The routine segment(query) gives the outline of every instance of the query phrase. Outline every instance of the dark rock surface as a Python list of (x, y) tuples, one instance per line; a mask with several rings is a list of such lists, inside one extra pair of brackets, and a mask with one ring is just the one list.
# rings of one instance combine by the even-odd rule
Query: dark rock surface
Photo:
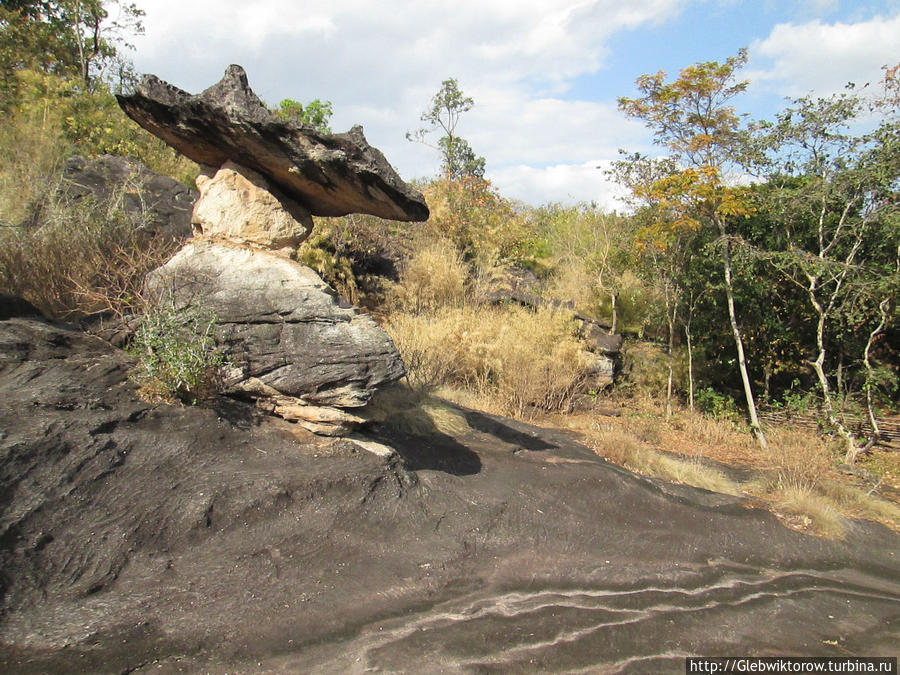
[(311, 404), (351, 408), (366, 405), (377, 387), (400, 379), (405, 373), (402, 361), (388, 334), (370, 317), (352, 308), (341, 308), (338, 296), (313, 270), (272, 253), (202, 239), (188, 244), (165, 265), (148, 275), (147, 288), (164, 303), (173, 302), (178, 309), (191, 307), (214, 311), (217, 320), (216, 338), (236, 370), (229, 378), (229, 387), (236, 389), (252, 377), (283, 394)]
[(16, 317), (42, 317), (41, 312), (29, 302), (17, 296), (0, 293), (0, 320), (4, 320)]
[(117, 97), (123, 110), (140, 125), (198, 163), (218, 168), (229, 160), (260, 173), (314, 215), (337, 216), (353, 213), (366, 213), (394, 220), (419, 221), (428, 219), (428, 209), (421, 195), (403, 182), (380, 152), (368, 145), (360, 125), (343, 134), (324, 134), (309, 126), (275, 118), (249, 87), (246, 74), (240, 66), (231, 65), (219, 83), (194, 96), (152, 75), (146, 75), (133, 95)]
[(102, 155), (91, 160), (78, 155), (67, 159), (63, 169), (63, 191), (74, 200), (90, 196), (101, 202), (121, 194), (123, 211), (137, 217), (144, 222), (142, 229), (152, 236), (173, 239), (183, 239), (191, 235), (191, 213), (198, 196), (197, 192), (166, 176), (156, 173), (137, 160), (111, 155)]
[(581, 333), (583, 338), (588, 344), (590, 349), (599, 354), (603, 354), (612, 356), (620, 354), (623, 342), (623, 336), (620, 334), (610, 334), (610, 326), (604, 324), (584, 315), (577, 314), (576, 319), (581, 325)]
[(125, 378), (130, 359), (98, 339), (32, 317), (0, 321), (0, 541), (3, 597), (0, 618), (0, 671), (14, 673), (211, 672), (215, 673), (452, 672), (684, 672), (683, 656), (696, 654), (895, 655), (900, 621), (900, 537), (880, 527), (857, 522), (845, 542), (829, 542), (786, 529), (771, 516), (736, 499), (637, 477), (603, 462), (567, 435), (470, 412), (470, 430), (453, 438), (437, 433), (378, 437), (398, 449), (400, 458), (379, 458), (344, 440), (328, 441), (291, 433), (291, 426), (230, 401), (209, 409), (150, 406), (139, 401)]

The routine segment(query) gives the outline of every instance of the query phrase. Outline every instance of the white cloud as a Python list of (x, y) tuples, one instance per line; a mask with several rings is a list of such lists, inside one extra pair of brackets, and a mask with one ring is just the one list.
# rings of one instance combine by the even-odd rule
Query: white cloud
[(526, 165), (510, 166), (494, 172), (488, 172), (488, 176), (504, 196), (534, 204), (556, 202), (568, 203), (583, 202), (594, 202), (608, 210), (623, 210), (625, 204), (619, 200), (625, 195), (625, 191), (603, 172), (610, 167), (610, 160), (592, 160), (578, 164), (560, 164), (539, 168)]
[[(336, 0), (326, 3), (303, 0), (182, 0), (174, 12), (170, 0), (144, 0), (146, 35), (136, 40), (135, 66), (142, 72), (151, 72), (193, 93), (217, 82), (228, 63), (240, 63), (247, 70), (252, 88), (272, 105), (284, 98), (332, 100), (335, 112), (332, 126), (339, 131), (361, 122), (371, 143), (380, 149), (405, 178), (435, 174), (440, 159), (434, 151), (406, 142), (405, 132), (420, 126), (419, 115), (446, 77), (456, 77), (463, 91), (474, 98), (477, 106), (463, 117), (459, 130), (497, 175), (518, 176), (519, 185), (528, 179), (532, 202), (558, 198), (564, 175), (577, 182), (569, 190), (576, 199), (593, 199), (587, 182), (574, 167), (614, 155), (618, 147), (642, 144), (645, 135), (638, 125), (620, 118), (613, 104), (563, 99), (571, 79), (598, 71), (608, 56), (606, 42), (615, 32), (673, 18), (688, 0), (459, 0), (455, 2), (384, 0)], [(550, 181), (544, 191), (538, 179)]]
[(774, 90), (785, 96), (803, 96), (812, 92), (821, 97), (841, 90), (849, 81), (859, 85), (880, 79), (882, 66), (896, 63), (900, 55), (900, 13), (893, 17), (877, 17), (854, 23), (824, 23), (820, 20), (799, 24), (780, 24), (774, 27), (767, 38), (752, 42), (750, 49), (752, 59), (747, 75), (760, 88)]

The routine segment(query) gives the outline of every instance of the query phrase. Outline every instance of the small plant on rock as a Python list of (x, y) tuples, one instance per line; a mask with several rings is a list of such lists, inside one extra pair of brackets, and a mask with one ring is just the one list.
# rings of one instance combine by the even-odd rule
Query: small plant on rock
[(145, 314), (136, 333), (130, 350), (139, 360), (139, 369), (138, 379), (145, 394), (164, 400), (178, 400), (193, 405), (217, 392), (219, 387), (219, 368), (226, 363), (223, 353), (217, 348), (213, 333), (216, 321), (215, 315), (207, 310), (192, 308), (180, 310), (170, 305), (156, 308)]

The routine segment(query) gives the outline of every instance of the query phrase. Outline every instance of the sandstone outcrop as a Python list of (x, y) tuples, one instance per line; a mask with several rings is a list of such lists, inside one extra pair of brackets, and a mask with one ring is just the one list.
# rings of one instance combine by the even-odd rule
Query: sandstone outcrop
[(219, 237), (272, 249), (295, 248), (307, 237), (312, 229), (312, 220), (308, 211), (287, 196), (276, 197), (277, 192), (260, 174), (229, 161), (217, 170), (206, 167), (196, 179), (200, 194), (192, 215), (192, 226), (195, 234)]
[(145, 75), (134, 95), (118, 96), (119, 104), (131, 118), (191, 159), (203, 165), (218, 167), (230, 160), (255, 171), (270, 180), (273, 185), (303, 205), (312, 215), (329, 216), (364, 213), (395, 220), (412, 221), (426, 220), (429, 212), (422, 196), (402, 181), (381, 153), (368, 145), (360, 125), (343, 134), (325, 134), (309, 126), (276, 118), (249, 87), (246, 74), (240, 66), (231, 64), (220, 82), (198, 95), (192, 95), (152, 75)]
[(312, 230), (312, 215), (340, 215), (356, 211), (399, 220), (421, 220), (429, 216), (423, 197), (403, 182), (379, 152), (367, 144), (359, 126), (342, 135), (323, 134), (305, 125), (276, 119), (249, 88), (244, 70), (230, 65), (222, 81), (196, 97), (148, 75), (135, 95), (118, 98), (123, 108), (137, 122), (204, 167), (196, 182), (201, 192), (191, 214), (194, 237), (167, 264), (148, 275), (147, 288), (152, 298), (184, 312), (198, 308), (215, 313), (215, 337), (227, 360), (222, 379), (227, 393), (255, 400), (259, 407), (323, 435), (343, 435), (365, 420), (352, 410), (365, 406), (379, 386), (398, 380), (405, 372), (400, 356), (386, 332), (370, 317), (340, 305), (338, 297), (315, 272), (289, 258)]

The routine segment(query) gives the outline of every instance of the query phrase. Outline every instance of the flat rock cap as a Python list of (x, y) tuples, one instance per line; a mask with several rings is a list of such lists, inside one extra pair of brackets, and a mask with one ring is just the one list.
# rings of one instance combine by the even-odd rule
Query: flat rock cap
[(306, 124), (276, 118), (249, 87), (245, 71), (240, 65), (230, 65), (222, 80), (198, 95), (192, 95), (152, 75), (145, 75), (134, 94), (117, 96), (120, 106), (137, 123), (191, 159), (201, 164), (217, 167), (229, 160), (257, 171), (314, 215), (339, 216), (351, 213), (365, 213), (393, 220), (424, 221), (430, 216), (424, 198), (400, 178), (379, 150), (368, 145), (360, 125), (343, 134), (323, 133)]

